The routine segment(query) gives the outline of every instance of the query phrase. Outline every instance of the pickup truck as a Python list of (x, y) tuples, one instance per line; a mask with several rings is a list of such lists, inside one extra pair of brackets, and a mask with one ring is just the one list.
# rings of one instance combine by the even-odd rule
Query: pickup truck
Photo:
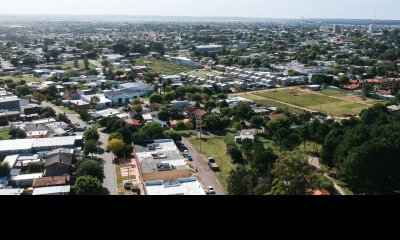
[(208, 164), (213, 171), (214, 169), (214, 171), (219, 169), (219, 167), (215, 161), (213, 157), (209, 157), (208, 160)]

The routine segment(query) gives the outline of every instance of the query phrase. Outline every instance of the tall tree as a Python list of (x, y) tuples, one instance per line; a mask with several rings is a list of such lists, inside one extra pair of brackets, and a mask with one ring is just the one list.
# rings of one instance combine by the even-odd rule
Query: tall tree
[(85, 154), (91, 154), (92, 156), (92, 160), (93, 158), (93, 153), (95, 153), (98, 149), (97, 145), (97, 141), (92, 139), (90, 139), (86, 141), (84, 145), (84, 150)]
[(114, 155), (118, 156), (119, 155), (123, 152), (122, 150), (124, 149), (125, 145), (124, 141), (120, 139), (113, 139), (110, 141), (109, 142), (107, 146), (107, 149), (111, 151)]
[(77, 195), (100, 195), (102, 192), (103, 188), (101, 183), (97, 178), (89, 176), (80, 176), (82, 177), (78, 177), (75, 183), (72, 188), (72, 192)]
[(241, 165), (237, 165), (235, 169), (231, 170), (227, 179), (228, 189), (229, 196), (230, 195), (254, 195), (253, 190), (257, 184), (258, 182), (258, 174), (255, 172), (257, 171), (247, 170), (245, 166)]
[(81, 163), (80, 163), (76, 171), (76, 175), (79, 177), (80, 176), (91, 176), (96, 178), (101, 182), (103, 182), (104, 176), (104, 171), (102, 166), (97, 162), (93, 160), (85, 160)]
[(307, 195), (311, 194), (313, 190), (318, 189), (320, 184), (318, 175), (314, 172), (313, 168), (308, 163), (306, 158), (302, 155), (298, 153), (294, 153), (285, 156), (281, 156), (275, 165), (273, 171), (272, 169), (273, 181), (271, 191), (267, 194), (274, 195)]

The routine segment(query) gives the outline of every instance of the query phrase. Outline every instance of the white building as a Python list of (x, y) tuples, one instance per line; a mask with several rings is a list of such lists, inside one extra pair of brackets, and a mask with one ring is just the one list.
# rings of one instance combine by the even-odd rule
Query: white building
[(198, 180), (194, 177), (187, 178), (182, 178), (174, 180), (165, 180), (153, 181), (145, 182), (146, 191), (148, 195), (206, 195), (204, 190)]
[(189, 67), (199, 69), (204, 67), (201, 64), (190, 59), (185, 57), (171, 57), (171, 62), (182, 65), (184, 65)]

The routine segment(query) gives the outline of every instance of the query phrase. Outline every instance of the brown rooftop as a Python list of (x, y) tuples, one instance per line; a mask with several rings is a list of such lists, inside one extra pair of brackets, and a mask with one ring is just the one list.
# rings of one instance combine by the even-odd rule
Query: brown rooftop
[(179, 170), (167, 171), (163, 171), (148, 173), (144, 173), (143, 176), (143, 180), (146, 181), (166, 180), (171, 180), (180, 178), (184, 178), (191, 177), (191, 173), (189, 169), (184, 169), (186, 170)]
[(41, 187), (54, 186), (63, 185), (67, 184), (70, 180), (70, 176), (69, 175), (67, 176), (54, 176), (38, 178), (33, 180), (33, 184), (31, 185), (35, 188), (36, 187)]

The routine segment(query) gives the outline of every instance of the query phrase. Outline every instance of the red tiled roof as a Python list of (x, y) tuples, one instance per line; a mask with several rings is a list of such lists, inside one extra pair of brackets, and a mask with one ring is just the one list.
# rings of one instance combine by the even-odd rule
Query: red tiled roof
[(351, 84), (349, 85), (345, 85), (344, 88), (346, 89), (350, 89), (351, 90), (359, 88), (361, 86), (358, 84)]
[(156, 109), (156, 110), (164, 108), (164, 105), (157, 103), (153, 103), (151, 104), (150, 105), (151, 110), (152, 109)]
[(378, 92), (382, 95), (390, 95), (390, 91), (385, 90), (381, 90)]
[(332, 194), (328, 191), (324, 189), (320, 190), (321, 189), (318, 189), (314, 191), (313, 194), (313, 195), (320, 196), (318, 195), (322, 195), (327, 196)]
[(196, 110), (192, 112), (195, 116), (200, 117), (201, 117), (207, 114), (207, 112), (203, 110), (199, 109)]
[(127, 119), (124, 121), (128, 124), (135, 126), (140, 126), (141, 125), (139, 120), (133, 119)]

